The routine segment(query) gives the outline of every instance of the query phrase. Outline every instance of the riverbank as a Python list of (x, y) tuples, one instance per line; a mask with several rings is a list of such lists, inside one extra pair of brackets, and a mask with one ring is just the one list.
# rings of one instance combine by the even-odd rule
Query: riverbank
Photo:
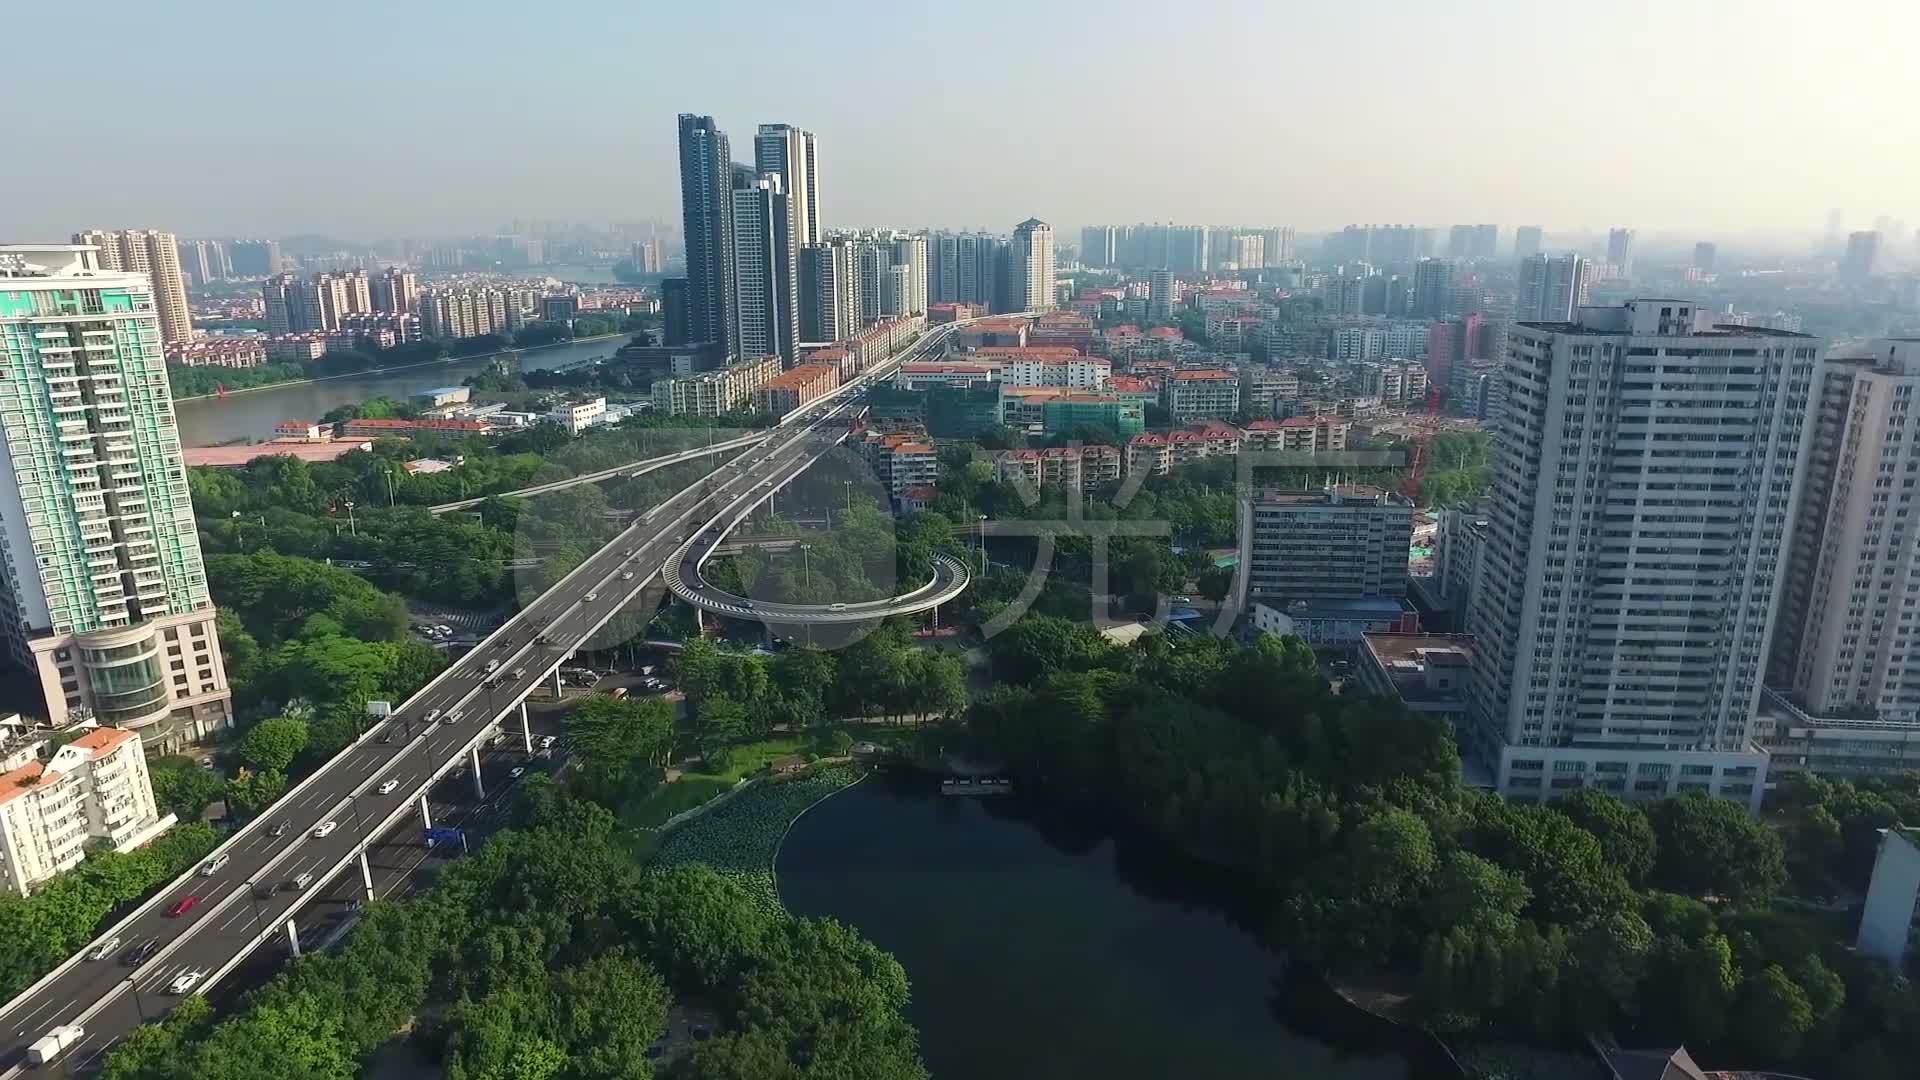
[(450, 364), (535, 352), (571, 346), (633, 337), (628, 333), (623, 332), (573, 339), (524, 348), (512, 348), (486, 353), (443, 357), (414, 363), (370, 368), (357, 371), (308, 378), (292, 379), (229, 390), (224, 393), (204, 394), (173, 398), (176, 403), (192, 402), (234, 397), (263, 391), (318, 384), (344, 379), (401, 373)]

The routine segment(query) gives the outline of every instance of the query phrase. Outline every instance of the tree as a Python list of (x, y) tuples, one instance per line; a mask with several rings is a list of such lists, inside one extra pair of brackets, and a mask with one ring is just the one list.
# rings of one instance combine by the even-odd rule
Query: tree
[(1084, 669), (1093, 666), (1110, 651), (1110, 647), (1091, 627), (1055, 617), (1028, 615), (988, 641), (987, 648), (997, 679), (1006, 682), (1031, 684), (1055, 672)]
[(253, 818), (263, 811), (286, 790), (287, 778), (284, 772), (273, 770), (252, 771), (243, 769), (227, 783), (226, 799), (232, 811), (243, 818)]
[(308, 723), (303, 719), (284, 715), (260, 721), (247, 732), (235, 750), (242, 765), (255, 772), (285, 772), (309, 741)]
[(1481, 804), (1478, 825), (1473, 829), (1472, 848), (1493, 861), (1520, 873), (1534, 894), (1526, 914), (1541, 921), (1571, 925), (1586, 923), (1628, 908), (1632, 894), (1620, 870), (1608, 864), (1598, 840), (1551, 806), (1504, 803), (1490, 800)]
[(1786, 878), (1783, 848), (1777, 833), (1750, 817), (1742, 805), (1693, 792), (1653, 804), (1648, 813), (1658, 845), (1651, 881), (1659, 887), (1696, 896), (1717, 895), (1739, 900), (1766, 900)]
[(1742, 1039), (1753, 1053), (1766, 1065), (1789, 1062), (1798, 1052), (1805, 1036), (1812, 1027), (1815, 1019), (1812, 1005), (1805, 992), (1779, 964), (1771, 964), (1742, 982), (1737, 1006), (1742, 1019), (1739, 1029)]
[(1606, 859), (1623, 873), (1630, 884), (1638, 886), (1653, 868), (1656, 845), (1652, 827), (1644, 812), (1603, 791), (1593, 788), (1583, 788), (1553, 802), (1554, 807), (1596, 838)]
[(193, 759), (179, 755), (165, 755), (148, 760), (148, 772), (156, 802), (164, 812), (174, 813), (181, 822), (197, 821), (210, 804), (221, 797), (225, 787), (222, 778)]
[(730, 697), (715, 694), (704, 699), (695, 711), (695, 729), (696, 743), (706, 770), (716, 772), (725, 769), (728, 760), (727, 747), (746, 739), (749, 733), (749, 722), (745, 707)]
[(1463, 927), (1469, 930), (1505, 935), (1513, 932), (1531, 893), (1520, 876), (1470, 852), (1457, 850), (1447, 854), (1423, 911), (1427, 924), (1436, 928)]

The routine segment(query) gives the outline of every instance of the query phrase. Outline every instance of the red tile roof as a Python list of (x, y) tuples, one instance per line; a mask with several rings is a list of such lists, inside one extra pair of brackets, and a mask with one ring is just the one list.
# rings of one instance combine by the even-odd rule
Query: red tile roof
[(137, 737), (134, 733), (123, 729), (111, 727), (99, 727), (68, 744), (100, 754), (110, 752), (130, 739)]
[(1190, 369), (1173, 372), (1173, 378), (1177, 381), (1193, 381), (1204, 380), (1219, 381), (1223, 380), (1230, 381), (1236, 377), (1230, 372), (1217, 369)]

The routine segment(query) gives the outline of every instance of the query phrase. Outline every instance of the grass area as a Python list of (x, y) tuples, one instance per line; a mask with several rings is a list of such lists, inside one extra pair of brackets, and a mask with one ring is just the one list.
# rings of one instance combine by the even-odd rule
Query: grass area
[(647, 829), (657, 828), (675, 815), (702, 804), (732, 788), (737, 782), (697, 773), (683, 775), (675, 781), (657, 787), (638, 803), (624, 808), (621, 816), (624, 824), (633, 827)]
[(727, 781), (728, 786), (739, 779), (757, 774), (778, 759), (801, 754), (806, 744), (803, 738), (795, 736), (776, 736), (768, 739), (734, 746), (729, 749), (729, 759), (725, 769), (715, 772), (700, 772), (692, 775), (720, 778)]

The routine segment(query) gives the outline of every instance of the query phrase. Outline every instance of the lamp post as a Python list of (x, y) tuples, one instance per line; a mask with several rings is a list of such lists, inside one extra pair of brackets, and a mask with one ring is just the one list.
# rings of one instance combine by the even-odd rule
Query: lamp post
[(148, 1022), (140, 998), (140, 992), (137, 982), (133, 976), (129, 975), (125, 980), (131, 992), (138, 1016), (142, 1025)]
[(350, 500), (344, 500), (344, 505), (347, 510), (349, 519), (350, 532), (353, 537), (357, 539), (357, 526), (353, 512), (355, 505), (354, 501)]
[(981, 513), (978, 517), (978, 540), (980, 552), (980, 576), (985, 579), (987, 572), (987, 555), (984, 543), (984, 527), (987, 520), (987, 515)]
[(395, 505), (395, 499), (392, 472), (390, 468), (382, 468), (382, 475), (385, 480), (387, 492), (389, 496), (389, 506), (392, 510)]
[(241, 516), (241, 512), (237, 510), (231, 511), (231, 519), (233, 523), (236, 550), (242, 550)]

